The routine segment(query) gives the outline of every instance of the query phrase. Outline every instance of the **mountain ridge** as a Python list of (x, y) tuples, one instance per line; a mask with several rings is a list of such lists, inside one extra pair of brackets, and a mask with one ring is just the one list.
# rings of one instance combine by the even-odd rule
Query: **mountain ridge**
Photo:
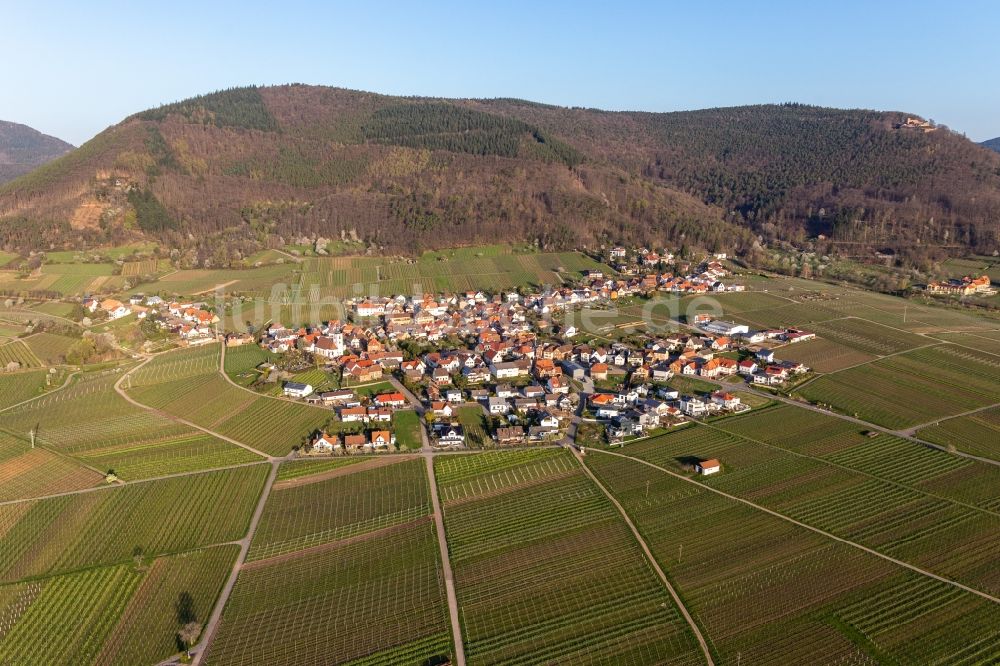
[(35, 129), (23, 124), (0, 120), (0, 184), (10, 181), (47, 162), (62, 156), (74, 148), (71, 144), (52, 136), (44, 134)]
[(982, 142), (979, 144), (993, 151), (1000, 152), (1000, 137), (996, 137)]
[(230, 259), (221, 244), (241, 253), (295, 235), (351, 236), (388, 251), (410, 253), (442, 246), (504, 241), (512, 236), (556, 249), (612, 243), (676, 243), (742, 251), (781, 241), (828, 251), (888, 248), (917, 256), (950, 248), (986, 251), (996, 248), (1000, 210), (1000, 156), (943, 129), (909, 127), (905, 113), (828, 109), (796, 104), (747, 106), (668, 113), (630, 112), (558, 107), (521, 100), (400, 97), (336, 88), (290, 85), (220, 91), (132, 114), (68, 155), (0, 188), (0, 245), (57, 245), (70, 236), (98, 242), (142, 235), (160, 237), (173, 246), (197, 246), (223, 264)]

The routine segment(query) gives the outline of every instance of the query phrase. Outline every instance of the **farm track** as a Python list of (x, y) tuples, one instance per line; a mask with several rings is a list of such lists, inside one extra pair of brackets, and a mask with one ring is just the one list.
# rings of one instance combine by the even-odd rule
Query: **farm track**
[(707, 643), (698, 626), (677, 592), (653, 555), (648, 545), (621, 504), (606, 488), (586, 465), (583, 454), (574, 446), (571, 450), (585, 473), (590, 479), (612, 503), (620, 514), (621, 518), (628, 527), (642, 550), (647, 561), (652, 567), (666, 589), (697, 640), (708, 666), (714, 666), (714, 661)]
[(832, 540), (848, 545), (891, 563), (973, 594), (996, 604), (1000, 604), (1000, 599), (987, 593), (939, 575), (877, 551), (873, 549), (818, 528), (799, 521), (793, 518), (750, 501), (698, 482), (689, 477), (644, 460), (620, 453), (598, 449), (589, 449), (587, 454), (594, 453), (614, 456), (630, 460), (647, 466), (708, 491), (763, 512)]
[(957, 414), (941, 418), (927, 423), (921, 424), (899, 431), (901, 433), (905, 433), (912, 438), (918, 430), (939, 424), (949, 420), (961, 417), (968, 416), (984, 411), (990, 410), (1000, 406), (1000, 402), (995, 404), (989, 405)]
[(457, 597), (454, 580), (453, 570), (451, 566), (442, 509), (439, 497), (434, 466), (433, 453), (427, 451), (422, 454), (426, 462), (429, 487), (437, 538), (439, 546), (441, 562), (455, 653), (455, 665), (460, 666), (465, 666), (466, 662)]
[(127, 401), (133, 405), (147, 411), (152, 412), (165, 418), (185, 425), (233, 444), (258, 455), (268, 460), (280, 460), (281, 458), (275, 457), (260, 451), (246, 444), (201, 426), (182, 418), (148, 406), (132, 398), (121, 387), (122, 383), (134, 372), (156, 357), (150, 356), (139, 364), (128, 370), (113, 386), (114, 390)]
[(280, 463), (280, 459), (271, 459), (270, 464), (271, 468), (267, 478), (245, 536), (239, 541), (240, 551), (234, 564), (229, 577), (220, 593), (210, 616), (202, 632), (199, 642), (191, 651), (193, 655), (191, 663), (195, 666), (200, 664), (214, 637), (221, 619), (223, 610), (231, 594), (249, 551), (250, 545), (264, 511), (265, 505), (273, 487)]

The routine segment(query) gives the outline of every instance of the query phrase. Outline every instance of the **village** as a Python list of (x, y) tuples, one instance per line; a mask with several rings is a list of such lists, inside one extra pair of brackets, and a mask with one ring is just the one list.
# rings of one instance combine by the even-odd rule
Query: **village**
[[(676, 263), (673, 254), (617, 247), (607, 252), (618, 276), (588, 270), (577, 284), (537, 291), (475, 292), (368, 297), (347, 300), (348, 319), (307, 327), (291, 327), (275, 322), (256, 332), (220, 332), (220, 320), (205, 303), (133, 294), (128, 301), (84, 299), (84, 308), (113, 320), (133, 313), (140, 318), (153, 316), (157, 326), (189, 347), (223, 340), (227, 349), (257, 344), (272, 360), (257, 367), (262, 374), (277, 371), (276, 360), (292, 355), (338, 379), (333, 389), (295, 380), (294, 373), (280, 373), (282, 398), (326, 407), (336, 414), (336, 429), (315, 433), (303, 453), (313, 455), (396, 451), (395, 413), (409, 409), (419, 414), (424, 445), (437, 450), (468, 448), (474, 430), (481, 446), (622, 444), (688, 422), (751, 409), (734, 388), (743, 383), (775, 388), (809, 372), (807, 367), (788, 358), (779, 359), (772, 347), (812, 339), (814, 334), (797, 328), (760, 330), (703, 313), (678, 323), (673, 332), (626, 341), (607, 337), (576, 321), (583, 308), (600, 308), (661, 295), (704, 295), (745, 290), (723, 265), (725, 255), (715, 255), (694, 266)], [(373, 386), (387, 389), (373, 394), (359, 389)], [(669, 265), (687, 272), (665, 270)], [(700, 381), (693, 389), (688, 379)]]

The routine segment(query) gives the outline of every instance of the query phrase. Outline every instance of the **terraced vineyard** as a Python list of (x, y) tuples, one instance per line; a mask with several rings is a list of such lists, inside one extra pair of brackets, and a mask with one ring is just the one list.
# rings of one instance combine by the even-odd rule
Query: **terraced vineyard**
[(489, 452), (471, 456), (441, 456), (434, 460), (460, 608), (466, 655), (470, 664), (517, 663), (589, 663), (611, 654), (620, 663), (702, 663), (703, 657), (692, 634), (615, 509), (565, 450)]
[[(814, 533), (629, 459), (593, 452), (586, 461), (626, 509), (644, 535), (661, 565), (666, 569), (709, 638), (721, 662), (763, 664), (822, 663), (986, 663), (1000, 654), (1000, 637), (995, 630), (1000, 617), (998, 605)], [(889, 595), (902, 592), (911, 596), (900, 596), (898, 604)]]
[[(250, 563), (242, 569), (205, 662), (214, 665), (276, 663), (304, 665), (337, 663), (380, 664), (414, 663), (445, 663), (452, 651), (438, 547), (427, 505), (428, 487), (423, 461), (411, 460), (366, 470), (360, 465), (343, 466), (344, 476), (316, 482), (308, 476), (294, 476), (293, 485), (275, 490), (268, 501), (261, 527), (254, 539), (252, 552), (259, 553), (277, 543), (296, 546), (301, 550), (279, 549), (285, 554)], [(287, 510), (293, 515), (291, 528), (280, 525)], [(352, 630), (330, 631), (341, 624), (349, 617)], [(306, 533), (325, 535), (320, 541), (299, 538)], [(333, 492), (335, 497), (329, 506), (321, 499)], [(294, 637), (294, 640), (274, 640), (276, 636)]]

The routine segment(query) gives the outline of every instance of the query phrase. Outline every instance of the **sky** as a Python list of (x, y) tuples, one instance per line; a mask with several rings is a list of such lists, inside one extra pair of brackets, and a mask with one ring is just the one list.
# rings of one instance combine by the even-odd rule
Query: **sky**
[(24, 123), (77, 145), (134, 112), (214, 90), (248, 84), (313, 83), (392, 94), (446, 97), (517, 97), (551, 104), (621, 110), (667, 111), (789, 101), (839, 107), (906, 111), (943, 123), (977, 141), (1000, 136), (1000, 2), (985, 0), (878, 2), (746, 1), (574, 2), (433, 2), (316, 2), (188, 2), (139, 2), (0, 0), (0, 119)]

